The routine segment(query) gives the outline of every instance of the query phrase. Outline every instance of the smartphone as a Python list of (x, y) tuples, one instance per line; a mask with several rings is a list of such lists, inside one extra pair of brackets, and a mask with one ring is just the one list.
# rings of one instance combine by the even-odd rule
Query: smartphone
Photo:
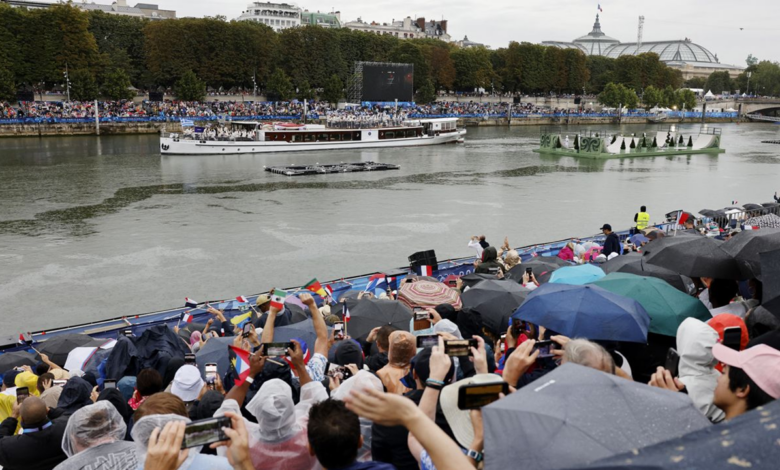
[(431, 328), (430, 314), (426, 309), (414, 308), (414, 318), (413, 327), (414, 331), (424, 330), (430, 328)]
[(185, 365), (196, 365), (196, 358), (195, 354), (190, 353), (186, 353), (184, 357)]
[(242, 331), (242, 336), (243, 338), (247, 338), (252, 332), (252, 323), (247, 321), (247, 323), (243, 326)]
[(537, 341), (534, 346), (534, 350), (539, 350), (539, 354), (537, 358), (546, 358), (554, 356), (552, 352), (553, 349), (561, 349), (560, 345), (554, 341), (550, 340), (544, 340), (542, 341)]
[(334, 323), (334, 339), (338, 341), (342, 340), (344, 339), (344, 335), (343, 331), (344, 325), (343, 321), (339, 321)]
[(208, 445), (212, 443), (230, 440), (223, 431), (224, 427), (232, 428), (232, 424), (230, 418), (226, 417), (215, 417), (191, 422), (185, 426), (184, 438), (182, 442), (182, 449)]
[(506, 352), (506, 334), (505, 334), (500, 337), (499, 346), (501, 354)]
[(205, 372), (205, 377), (207, 384), (209, 388), (213, 389), (218, 374), (217, 369), (217, 363), (206, 363), (204, 368)]
[(126, 337), (133, 337), (133, 330), (131, 329), (126, 329), (122, 331), (122, 335)]
[(670, 373), (674, 377), (678, 377), (679, 373), (679, 367), (680, 357), (677, 351), (673, 348), (669, 348), (667, 352), (665, 367)]
[(533, 268), (531, 267), (527, 267), (525, 271), (526, 273), (529, 277), (532, 276), (533, 272)]
[(506, 396), (509, 390), (507, 382), (500, 382), (485, 384), (473, 384), (461, 386), (458, 391), (458, 408), (462, 410), (479, 409), (496, 401), (500, 398), (498, 394), (502, 393)]
[(430, 320), (430, 314), (427, 310), (421, 309), (415, 309), (414, 312), (415, 317), (415, 321), (426, 320)]
[(450, 287), (457, 287), (457, 279), (451, 279), (447, 281), (447, 285)]
[(263, 349), (265, 356), (273, 357), (288, 356), (288, 349), (295, 347), (294, 343), (290, 342), (270, 342), (268, 343), (262, 343)]
[(30, 396), (28, 387), (18, 387), (16, 390), (17, 403), (20, 404), (27, 398)]
[(116, 383), (118, 382), (114, 379), (105, 379), (103, 383), (103, 388), (104, 390), (114, 388), (116, 388)]
[(512, 336), (516, 339), (518, 339), (521, 333), (522, 323), (521, 321), (513, 321), (513, 318), (510, 317), (508, 320), (510, 326), (512, 327), (510, 331), (511, 331)]
[(470, 348), (473, 347), (478, 347), (477, 339), (465, 339), (463, 340), (448, 340), (444, 342), (445, 350), (445, 354), (454, 357), (466, 357), (472, 355)]
[(739, 351), (741, 344), (741, 339), (742, 331), (740, 327), (729, 327), (724, 329), (724, 332), (722, 344), (732, 349)]
[(417, 337), (417, 347), (423, 349), (432, 347), (438, 345), (439, 335), (422, 335)]
[(351, 371), (347, 367), (343, 366), (337, 364), (329, 363), (326, 375), (330, 377), (338, 378), (339, 380), (343, 381), (351, 377), (352, 375)]

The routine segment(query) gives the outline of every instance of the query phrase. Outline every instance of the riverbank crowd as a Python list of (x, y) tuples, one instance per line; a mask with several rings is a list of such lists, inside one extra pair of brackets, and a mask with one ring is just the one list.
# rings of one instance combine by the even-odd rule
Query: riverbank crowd
[(452, 274), (441, 282), (423, 265), (414, 276), (374, 274), (365, 288), (338, 289), (314, 280), (295, 293), (274, 288), (250, 301), (240, 296), (220, 307), (185, 299), (186, 310), (168, 326), (124, 330), (108, 343), (73, 334), (37, 342), (22, 333), (18, 352), (0, 353), (0, 465), (5, 469), (148, 469), (261, 469), (280, 470), (351, 469), (411, 470), (489, 468), (581, 468), (596, 461), (595, 467), (638, 468), (650, 463), (667, 468), (722, 468), (727, 460), (745, 468), (772, 468), (780, 454), (780, 328), (780, 229), (749, 225), (716, 230), (681, 216), (671, 230), (648, 225), (644, 205), (630, 236), (618, 237), (609, 224), (602, 224), (604, 243), (572, 241), (550, 256), (523, 256), (506, 239), (497, 247), (483, 235), (464, 240), (464, 249), (474, 250), (473, 274)]

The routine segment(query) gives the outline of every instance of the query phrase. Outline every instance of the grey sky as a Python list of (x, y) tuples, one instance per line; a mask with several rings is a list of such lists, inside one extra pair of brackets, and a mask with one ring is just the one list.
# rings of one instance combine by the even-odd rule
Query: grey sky
[[(405, 16), (448, 19), (450, 36), (459, 39), (467, 34), (471, 40), (487, 44), (495, 48), (505, 46), (511, 40), (537, 43), (546, 40), (569, 41), (590, 31), (597, 11), (598, 0), (495, 0), (491, 1), (431, 0), (420, 2), (407, 2), (395, 0), (295, 0), (298, 5), (313, 11), (341, 10), (342, 21), (352, 21), (359, 17), (366, 21), (388, 22)], [(605, 33), (623, 42), (636, 42), (638, 15), (645, 15), (644, 41), (689, 38), (718, 55), (722, 63), (744, 66), (747, 55), (751, 53), (763, 60), (779, 61), (780, 28), (776, 26), (780, 11), (780, 0), (622, 0), (602, 2), (601, 24)], [(250, 2), (245, 0), (148, 0), (149, 3), (158, 3), (160, 8), (175, 9), (179, 17), (224, 15), (229, 19), (237, 18)], [(112, 0), (93, 0), (109, 4)], [(134, 5), (136, 0), (128, 0), (129, 5)]]

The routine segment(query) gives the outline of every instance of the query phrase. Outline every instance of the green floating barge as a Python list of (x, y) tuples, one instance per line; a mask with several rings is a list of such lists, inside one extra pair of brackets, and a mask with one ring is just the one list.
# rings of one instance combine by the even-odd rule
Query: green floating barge
[(608, 135), (604, 133), (588, 131), (583, 133), (567, 133), (561, 129), (542, 128), (540, 140), (540, 147), (532, 152), (549, 155), (563, 155), (582, 158), (600, 159), (605, 158), (646, 157), (695, 154), (717, 154), (724, 153), (725, 149), (720, 148), (721, 140), (721, 129), (703, 127), (698, 134), (683, 134), (674, 127), (641, 134), (621, 135)]

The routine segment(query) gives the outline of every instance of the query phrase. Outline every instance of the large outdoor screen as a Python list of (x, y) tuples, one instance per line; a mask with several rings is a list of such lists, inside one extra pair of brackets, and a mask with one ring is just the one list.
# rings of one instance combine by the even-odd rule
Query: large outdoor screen
[(403, 102), (408, 102), (413, 100), (413, 78), (414, 68), (413, 64), (380, 64), (367, 64), (363, 65), (363, 76), (362, 101), (376, 101), (387, 102), (397, 100)]

